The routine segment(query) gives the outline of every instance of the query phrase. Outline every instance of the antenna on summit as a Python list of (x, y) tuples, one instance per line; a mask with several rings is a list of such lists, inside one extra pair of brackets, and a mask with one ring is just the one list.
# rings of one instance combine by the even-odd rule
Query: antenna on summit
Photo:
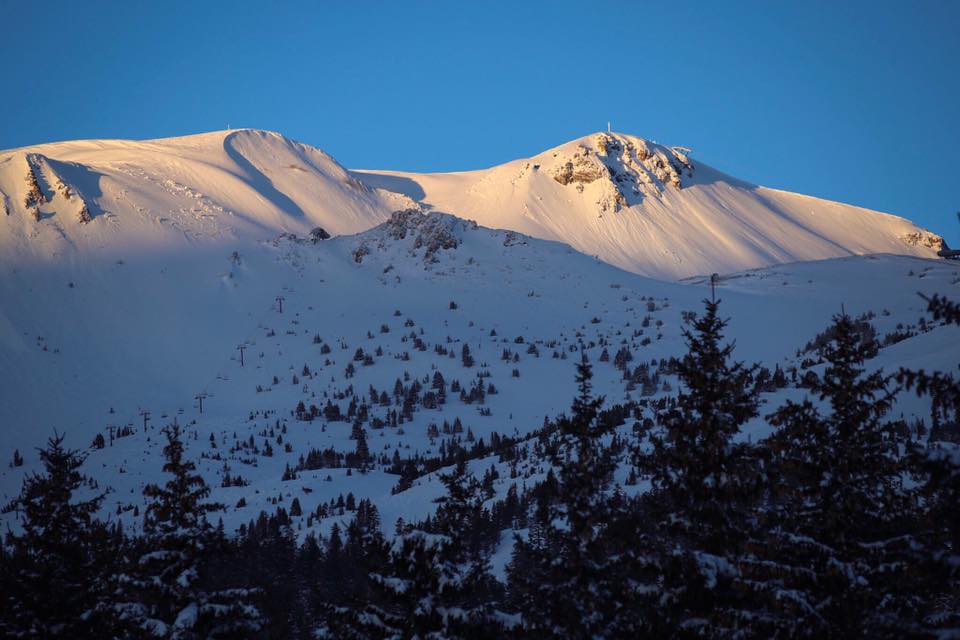
[(607, 124), (607, 130), (609, 134), (611, 131), (611, 124), (609, 120)]

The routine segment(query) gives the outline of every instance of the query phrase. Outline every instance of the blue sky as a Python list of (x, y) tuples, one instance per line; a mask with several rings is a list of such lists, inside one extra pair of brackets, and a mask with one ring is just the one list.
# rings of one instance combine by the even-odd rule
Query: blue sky
[(953, 245), (960, 245), (958, 151), (960, 147), (960, 2), (600, 2), (268, 3), (28, 2), (0, 0), (0, 149), (62, 139), (105, 137), (151, 138), (235, 127), (270, 129), (323, 148), (348, 167), (423, 170), (475, 169), (535, 153), (613, 123), (613, 129), (694, 149), (694, 156), (739, 178), (903, 215), (945, 235)]

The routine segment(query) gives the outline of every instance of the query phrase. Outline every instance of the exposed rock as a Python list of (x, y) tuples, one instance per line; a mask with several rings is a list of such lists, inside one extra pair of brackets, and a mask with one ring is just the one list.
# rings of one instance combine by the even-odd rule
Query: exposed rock
[(437, 253), (443, 250), (455, 249), (460, 246), (459, 229), (478, 229), (476, 222), (463, 220), (446, 214), (437, 213), (425, 214), (421, 210), (411, 208), (393, 212), (388, 220), (368, 232), (354, 251), (354, 258), (358, 263), (371, 252), (370, 243), (375, 242), (377, 250), (384, 251), (390, 245), (405, 241), (409, 244), (409, 255), (416, 255), (421, 249), (424, 262), (428, 263), (437, 262)]
[(579, 152), (575, 154), (573, 158), (556, 169), (553, 175), (555, 181), (565, 186), (572, 183), (583, 184), (589, 184), (609, 174), (609, 170), (595, 159), (595, 156), (589, 155), (589, 150), (583, 149), (585, 153)]
[(56, 186), (56, 191), (69, 200), (72, 196), (72, 193), (69, 185), (68, 185), (58, 178)]
[(311, 241), (316, 244), (320, 241), (328, 239), (331, 237), (327, 231), (321, 227), (314, 227), (310, 232), (309, 236)]
[(668, 185), (678, 189), (683, 188), (683, 176), (693, 176), (694, 167), (689, 159), (690, 150), (682, 147), (667, 148), (657, 144), (607, 133), (601, 133), (592, 138), (593, 149), (581, 144), (570, 158), (558, 157), (552, 175), (555, 181), (564, 186), (573, 185), (579, 193), (584, 193), (585, 186), (605, 178), (605, 186), (597, 202), (601, 214), (611, 210), (615, 212), (640, 202), (645, 195), (660, 196)]
[(504, 234), (503, 246), (508, 247), (518, 245), (527, 244), (525, 237), (521, 236), (513, 231), (506, 231)]
[(914, 232), (903, 235), (900, 238), (903, 242), (911, 246), (922, 246), (933, 249), (939, 252), (947, 247), (944, 240), (941, 236), (928, 232), (924, 231), (922, 232)]
[(81, 209), (78, 214), (78, 219), (81, 224), (85, 224), (91, 222), (92, 218), (86, 203), (84, 202)]
[(41, 204), (47, 202), (47, 198), (43, 193), (40, 188), (33, 164), (28, 158), (27, 163), (28, 172), (26, 178), (28, 188), (28, 192), (25, 197), (24, 204), (25, 208), (37, 207)]
[(361, 264), (364, 257), (370, 253), (370, 250), (366, 243), (362, 243), (353, 251), (353, 257), (356, 263)]

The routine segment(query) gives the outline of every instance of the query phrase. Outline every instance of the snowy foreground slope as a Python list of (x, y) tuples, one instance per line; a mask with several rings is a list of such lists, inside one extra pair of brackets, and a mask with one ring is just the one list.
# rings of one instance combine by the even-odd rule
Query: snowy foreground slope
[(943, 240), (905, 219), (852, 206), (749, 184), (724, 174), (692, 158), (687, 149), (665, 146), (620, 133), (596, 133), (567, 143), (534, 156), (480, 171), (428, 174), (393, 172), (355, 172), (365, 183), (405, 193), (430, 208), (477, 220), (481, 225), (515, 230), (535, 237), (566, 242), (578, 250), (632, 272), (657, 278), (672, 279), (713, 272), (729, 272), (773, 264), (873, 253), (890, 253), (934, 257)]
[[(486, 228), (452, 216), (406, 210), (367, 232), (314, 241), (302, 233), (265, 234), (262, 240), (197, 242), (189, 248), (110, 245), (109, 251), (75, 251), (59, 259), (4, 261), (0, 277), (0, 410), (4, 463), (0, 468), (0, 504), (18, 493), (23, 474), (37, 467), (36, 451), (54, 428), (67, 433), (69, 445), (86, 449), (99, 433), (105, 448), (91, 449), (86, 468), (108, 494), (104, 513), (135, 527), (142, 512), (142, 487), (159, 478), (162, 426), (175, 420), (188, 429), (188, 448), (227, 509), (221, 514), (229, 530), (297, 498), (305, 515), (295, 518), (300, 534), (310, 525), (323, 531), (351, 514), (307, 519), (320, 504), (350, 493), (376, 502), (388, 530), (398, 517), (408, 521), (427, 516), (442, 485), (428, 474), (400, 492), (390, 463), (418, 455), (432, 457), (456, 438), (466, 447), (493, 435), (521, 438), (570, 405), (577, 347), (583, 342), (595, 367), (597, 388), (611, 401), (664, 397), (677, 387), (674, 376), (659, 372), (663, 359), (683, 354), (682, 313), (700, 310), (709, 290), (703, 278), (675, 284), (652, 280), (616, 268), (557, 243)], [(905, 256), (877, 255), (784, 265), (724, 276), (718, 289), (738, 358), (788, 370), (810, 355), (797, 353), (843, 306), (852, 316), (868, 313), (880, 339), (900, 329), (907, 338), (882, 349), (873, 364), (892, 370), (901, 365), (953, 371), (960, 360), (960, 340), (951, 327), (920, 326), (925, 305), (918, 292), (960, 297), (960, 264)], [(497, 495), (543, 476), (543, 461), (527, 460), (515, 469), (493, 456), (470, 463), (477, 476), (495, 466)], [(352, 422), (360, 421), (375, 465), (367, 472), (301, 462), (313, 450), (341, 456), (356, 451)], [(625, 379), (615, 354), (629, 349), (632, 367), (649, 363), (649, 385)], [(439, 372), (444, 380), (447, 402), (433, 406), (421, 400)], [(908, 418), (926, 416), (925, 404), (905, 395), (897, 411)], [(792, 386), (766, 396), (769, 407), (804, 392)], [(8, 468), (14, 447), (26, 456), (24, 467)], [(759, 420), (744, 437), (761, 438), (767, 428)], [(413, 384), (422, 386), (414, 403), (403, 406)], [(464, 364), (464, 345), (475, 362)]]

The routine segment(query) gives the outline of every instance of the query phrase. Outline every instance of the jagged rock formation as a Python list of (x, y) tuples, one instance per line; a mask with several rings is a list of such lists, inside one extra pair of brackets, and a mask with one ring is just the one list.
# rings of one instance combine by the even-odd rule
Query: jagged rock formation
[(548, 170), (556, 182), (564, 186), (573, 186), (579, 194), (584, 192), (585, 186), (600, 181), (602, 191), (596, 201), (601, 215), (609, 211), (618, 212), (641, 201), (644, 196), (660, 197), (668, 185), (680, 190), (683, 185), (683, 176), (692, 177), (694, 169), (685, 149), (664, 147), (644, 140), (601, 133), (578, 145), (571, 153), (555, 153), (556, 165)]
[(27, 157), (27, 172), (26, 179), (28, 190), (24, 200), (24, 207), (28, 209), (38, 207), (42, 204), (48, 202), (47, 198), (40, 188), (35, 169), (35, 164), (31, 157)]
[(393, 212), (388, 220), (370, 231), (360, 235), (360, 240), (353, 253), (356, 262), (362, 263), (364, 257), (370, 254), (373, 247), (383, 252), (392, 244), (402, 243), (407, 246), (407, 252), (414, 257), (422, 250), (422, 259), (427, 264), (436, 262), (438, 252), (442, 250), (455, 249), (460, 245), (460, 234), (465, 230), (475, 230), (479, 227), (475, 222), (462, 220), (450, 215), (438, 213), (425, 214), (420, 210), (412, 208)]
[(940, 236), (926, 231), (918, 231), (904, 234), (901, 238), (905, 244), (912, 246), (920, 246), (932, 249), (939, 252), (946, 247), (944, 239)]
[(78, 219), (81, 224), (85, 224), (92, 221), (92, 217), (90, 213), (86, 203), (84, 201), (78, 215)]
[(684, 175), (692, 178), (694, 168), (688, 156), (689, 150), (680, 147), (668, 148), (641, 139), (617, 136), (601, 133), (590, 139), (590, 144), (580, 144), (571, 157), (559, 156), (559, 164), (552, 171), (554, 180), (564, 186), (573, 185), (582, 194), (585, 185), (607, 178), (612, 189), (611, 197), (600, 200), (601, 213), (611, 209), (617, 212), (635, 202), (644, 195), (659, 196), (668, 185), (678, 189), (682, 188)]

